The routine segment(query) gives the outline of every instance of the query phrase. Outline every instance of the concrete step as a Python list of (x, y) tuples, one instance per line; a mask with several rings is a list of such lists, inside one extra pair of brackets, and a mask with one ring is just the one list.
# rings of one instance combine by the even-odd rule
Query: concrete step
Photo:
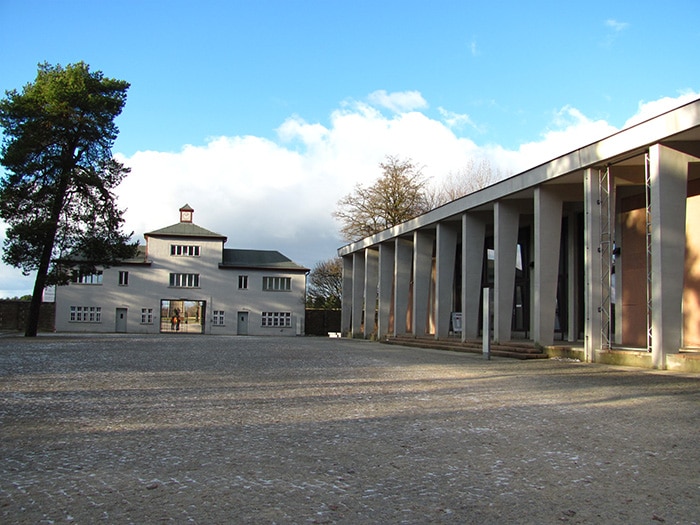
[[(417, 337), (409, 335), (403, 335), (387, 338), (383, 343), (422, 348), (427, 348), (460, 352), (465, 352), (481, 354), (483, 350), (481, 341), (474, 340), (462, 342), (457, 339), (436, 339), (432, 337)], [(505, 357), (523, 360), (528, 359), (544, 359), (548, 358), (547, 354), (541, 349), (535, 347), (532, 343), (509, 342), (496, 344), (492, 342), (490, 351), (492, 356)]]

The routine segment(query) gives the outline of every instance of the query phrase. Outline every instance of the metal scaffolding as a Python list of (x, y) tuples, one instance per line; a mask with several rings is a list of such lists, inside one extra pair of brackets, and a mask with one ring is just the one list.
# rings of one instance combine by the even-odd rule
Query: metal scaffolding
[(601, 304), (599, 309), (601, 316), (601, 349), (606, 350), (611, 348), (611, 290), (613, 243), (612, 221), (613, 217), (612, 211), (614, 199), (611, 194), (610, 165), (599, 169), (599, 188), (600, 220), (601, 221), (599, 250), (601, 259)]
[(649, 152), (645, 156), (645, 206), (646, 240), (646, 343), (648, 352), (652, 352), (652, 247), (651, 245), (652, 237), (651, 194), (651, 178), (650, 161)]

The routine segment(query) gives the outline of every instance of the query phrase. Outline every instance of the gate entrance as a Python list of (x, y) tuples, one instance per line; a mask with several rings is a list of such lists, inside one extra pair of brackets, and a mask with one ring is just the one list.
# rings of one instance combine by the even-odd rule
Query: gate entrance
[(160, 307), (160, 333), (191, 333), (200, 334), (204, 333), (206, 313), (206, 301), (183, 299), (162, 299)]

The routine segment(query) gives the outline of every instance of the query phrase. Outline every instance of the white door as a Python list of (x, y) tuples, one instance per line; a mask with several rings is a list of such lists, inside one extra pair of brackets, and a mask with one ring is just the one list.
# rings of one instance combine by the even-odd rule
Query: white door
[(120, 332), (124, 333), (127, 332), (127, 308), (116, 308), (116, 318), (115, 331), (119, 333)]
[(237, 317), (237, 335), (248, 335), (248, 312), (238, 312)]

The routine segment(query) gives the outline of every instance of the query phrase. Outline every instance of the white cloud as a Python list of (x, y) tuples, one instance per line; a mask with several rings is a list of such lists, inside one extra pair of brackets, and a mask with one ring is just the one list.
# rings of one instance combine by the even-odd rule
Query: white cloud
[[(34, 284), (34, 276), (24, 276), (21, 270), (16, 268), (10, 267), (0, 263), (0, 298), (7, 298), (20, 297), (24, 295), (31, 294)], [(5, 244), (7, 225), (4, 221), (0, 221), (0, 246)]]
[(542, 133), (539, 140), (521, 144), (517, 150), (508, 151), (496, 146), (495, 153), (504, 165), (504, 170), (514, 174), (541, 164), (553, 158), (567, 153), (600, 139), (617, 131), (615, 127), (603, 120), (591, 120), (580, 111), (572, 106), (565, 106), (553, 114), (549, 128)]
[(442, 107), (438, 107), (438, 111), (442, 117), (444, 123), (451, 128), (463, 128), (465, 125), (478, 131), (479, 127), (476, 125), (468, 114), (461, 114), (450, 111)]
[(419, 91), (409, 91), (388, 93), (384, 90), (379, 90), (370, 94), (368, 97), (369, 102), (374, 105), (386, 108), (396, 113), (400, 113), (413, 110), (427, 108), (427, 103)]
[[(565, 107), (553, 117), (553, 127), (538, 141), (526, 144), (514, 152), (496, 146), (479, 147), (471, 140), (457, 136), (448, 125), (417, 111), (406, 111), (387, 117), (367, 103), (351, 101), (331, 114), (329, 124), (309, 123), (297, 116), (289, 117), (278, 129), (278, 142), (254, 137), (220, 137), (212, 139), (204, 146), (187, 146), (179, 153), (141, 152), (122, 160), (133, 170), (119, 189), (120, 204), (127, 205), (127, 230), (135, 230), (138, 235), (176, 222), (178, 208), (186, 202), (195, 208), (195, 220), (198, 224), (228, 236), (230, 247), (278, 249), (300, 263), (309, 266), (333, 256), (342, 242), (338, 235), (338, 224), (331, 218), (338, 200), (351, 191), (356, 184), (371, 184), (380, 174), (379, 164), (388, 154), (410, 159), (423, 168), (424, 174), (437, 183), (446, 175), (463, 167), (473, 158), (486, 158), (503, 171), (511, 174), (581, 145), (583, 138), (590, 137), (590, 141), (615, 130), (602, 121), (591, 121), (574, 108)], [(443, 109), (442, 115), (460, 118)], [(463, 122), (471, 123), (465, 115)]]
[(620, 32), (626, 29), (629, 25), (628, 23), (624, 22), (620, 22), (614, 19), (607, 19), (605, 22), (605, 26), (611, 29), (615, 32)]
[(9, 298), (20, 297), (31, 294), (34, 286), (34, 275), (24, 276), (20, 270), (2, 265), (0, 268), (0, 298)]
[(337, 202), (357, 184), (371, 184), (380, 173), (379, 163), (388, 155), (410, 158), (423, 167), (426, 176), (435, 178), (464, 166), (478, 148), (471, 140), (456, 137), (447, 126), (419, 112), (404, 112), (389, 118), (363, 102), (352, 102), (331, 114), (329, 126), (306, 122), (298, 117), (291, 117), (278, 128), (278, 142), (254, 137), (220, 137), (211, 139), (205, 146), (186, 146), (179, 153), (139, 152), (129, 158), (119, 157), (133, 171), (118, 188), (119, 204), (128, 207), (125, 217), (127, 231), (134, 230), (139, 238), (146, 232), (177, 222), (179, 206), (188, 203), (195, 209), (195, 223), (228, 236), (228, 247), (278, 249), (306, 267), (334, 256), (342, 241), (338, 235), (338, 224), (331, 218)]
[(328, 132), (327, 128), (320, 124), (308, 124), (305, 120), (298, 116), (294, 116), (286, 120), (278, 129), (278, 134), (281, 140), (285, 142), (300, 139), (303, 143), (308, 144), (319, 143), (327, 136)]
[(469, 46), (469, 50), (471, 54), (471, 55), (475, 57), (480, 55), (481, 53), (478, 47), (477, 43), (476, 38), (474, 38), (470, 41)]
[(666, 112), (700, 98), (700, 93), (689, 90), (683, 90), (679, 96), (674, 98), (670, 97), (665, 97), (651, 102), (640, 101), (638, 105), (638, 110), (636, 114), (625, 122), (624, 128), (640, 123), (662, 113)]
[[(448, 124), (415, 110), (406, 110), (386, 116), (367, 102), (349, 101), (330, 114), (328, 124), (310, 123), (294, 115), (278, 126), (276, 140), (251, 136), (213, 137), (203, 146), (185, 145), (180, 152), (141, 151), (129, 157), (117, 157), (133, 170), (117, 190), (119, 207), (126, 207), (126, 231), (135, 231), (135, 238), (143, 242), (143, 233), (177, 223), (179, 206), (188, 203), (195, 209), (195, 223), (229, 237), (227, 247), (275, 249), (307, 267), (334, 256), (337, 248), (343, 244), (332, 216), (338, 200), (352, 190), (357, 183), (371, 184), (380, 173), (379, 163), (388, 155), (410, 158), (435, 182), (467, 165), (470, 159), (486, 159), (503, 172), (509, 174), (517, 173), (599, 139), (618, 130), (604, 120), (592, 120), (574, 107), (566, 106), (553, 114), (549, 128), (537, 139), (511, 151), (496, 144), (479, 146), (470, 139), (457, 136)], [(0, 297), (30, 293), (33, 280), (18, 278), (18, 270), (0, 267)], [(699, 98), (697, 93), (685, 93), (679, 98), (640, 103), (638, 114), (627, 122), (635, 122), (657, 112)], [(428, 107), (420, 93), (410, 92), (401, 107)], [(459, 117), (447, 110), (441, 109), (441, 115)], [(386, 95), (397, 103), (402, 97)]]
[(625, 22), (621, 22), (614, 19), (608, 19), (603, 23), (608, 30), (607, 34), (603, 37), (602, 44), (603, 47), (610, 47), (615, 41), (619, 35), (629, 27), (629, 24)]

